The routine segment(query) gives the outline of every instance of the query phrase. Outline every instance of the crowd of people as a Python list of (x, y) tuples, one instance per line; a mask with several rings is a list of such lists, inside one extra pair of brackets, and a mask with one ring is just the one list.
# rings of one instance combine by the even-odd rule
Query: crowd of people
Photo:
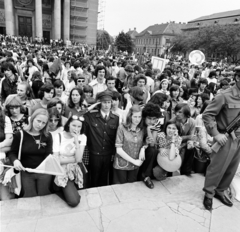
[[(38, 48), (33, 51), (26, 48), (6, 48), (0, 51), (1, 80), (0, 85), (1, 104), (0, 115), (0, 159), (0, 199), (4, 200), (19, 197), (43, 196), (55, 192), (69, 205), (73, 207), (79, 204), (80, 200), (78, 189), (142, 181), (150, 189), (154, 188), (153, 178), (160, 181), (173, 175), (185, 175), (190, 176), (194, 173), (202, 173), (206, 175), (204, 189), (206, 193), (203, 203), (207, 210), (211, 210), (214, 196), (229, 206), (233, 205), (230, 198), (225, 195), (237, 169), (240, 158), (240, 128), (229, 136), (225, 135), (225, 129), (240, 112), (240, 68), (235, 65), (206, 63), (196, 66), (183, 59), (170, 59), (162, 72), (158, 69), (153, 69), (151, 62), (147, 57), (143, 64), (131, 56), (120, 54), (97, 55), (92, 53), (84, 54), (65, 48), (59, 50)], [(63, 170), (64, 175), (55, 176), (28, 172), (26, 168), (36, 169), (50, 154), (56, 157)], [(14, 177), (7, 181), (5, 177), (12, 164), (15, 171), (21, 173), (21, 192), (18, 197), (14, 192), (16, 185)], [(211, 148), (216, 141), (223, 147), (218, 153)], [(21, 148), (21, 157), (18, 156)]]

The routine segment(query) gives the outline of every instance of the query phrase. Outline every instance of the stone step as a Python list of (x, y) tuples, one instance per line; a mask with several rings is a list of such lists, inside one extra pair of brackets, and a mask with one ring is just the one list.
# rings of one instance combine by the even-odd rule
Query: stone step
[[(137, 182), (129, 184), (115, 185), (97, 188), (91, 188), (79, 191), (81, 198), (80, 204), (76, 208), (71, 208), (55, 194), (42, 197), (23, 198), (0, 202), (1, 210), (1, 232), (30, 232), (34, 231), (39, 232), (57, 232), (74, 231), (89, 232), (93, 231), (122, 232), (142, 232), (151, 231), (155, 232), (168, 231), (166, 232), (176, 231), (180, 232), (197, 231), (201, 232), (208, 231), (228, 231), (239, 232), (240, 204), (236, 201), (234, 207), (230, 208), (222, 205), (219, 201), (214, 199), (214, 209), (212, 214), (204, 209), (202, 205), (203, 194), (202, 189), (204, 181), (204, 177), (199, 174), (194, 174), (190, 177), (184, 176), (176, 176), (168, 178), (162, 182), (154, 181), (155, 189), (148, 189), (143, 182)], [(224, 222), (222, 215), (227, 216)]]

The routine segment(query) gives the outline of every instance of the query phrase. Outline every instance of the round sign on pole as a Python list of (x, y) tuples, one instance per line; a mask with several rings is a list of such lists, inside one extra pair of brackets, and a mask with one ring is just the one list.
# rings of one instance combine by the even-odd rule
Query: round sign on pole
[(201, 65), (205, 60), (205, 56), (203, 52), (202, 54), (202, 52), (198, 50), (196, 50), (192, 51), (189, 55), (189, 59), (192, 64), (197, 65)]

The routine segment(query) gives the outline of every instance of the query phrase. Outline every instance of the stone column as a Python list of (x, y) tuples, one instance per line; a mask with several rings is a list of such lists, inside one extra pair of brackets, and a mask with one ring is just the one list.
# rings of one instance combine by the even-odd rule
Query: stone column
[(64, 42), (66, 42), (66, 40), (70, 40), (70, 0), (64, 0), (64, 15), (63, 32)]
[(10, 35), (14, 35), (15, 34), (14, 31), (14, 23), (15, 19), (14, 21), (13, 8), (13, 4), (12, 0), (4, 0), (5, 16), (6, 32), (6, 34)]
[(43, 36), (42, 21), (42, 0), (35, 0), (35, 14), (36, 30), (36, 36), (42, 38)]
[(55, 39), (61, 39), (61, 1), (59, 0), (55, 0), (54, 3), (54, 35)]

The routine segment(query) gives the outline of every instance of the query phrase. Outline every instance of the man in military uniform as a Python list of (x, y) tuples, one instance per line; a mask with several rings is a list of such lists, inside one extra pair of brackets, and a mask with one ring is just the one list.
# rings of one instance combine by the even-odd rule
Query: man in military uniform
[(213, 150), (211, 157), (211, 162), (207, 170), (204, 187), (205, 195), (203, 202), (204, 205), (207, 210), (212, 210), (212, 198), (214, 197), (220, 200), (224, 204), (228, 206), (232, 206), (233, 204), (228, 195), (226, 191), (229, 187), (238, 167), (240, 159), (240, 128), (235, 132), (235, 136), (233, 135), (226, 135), (225, 132), (226, 127), (235, 119), (240, 112), (240, 66), (235, 68), (235, 85), (231, 88), (225, 90), (218, 94), (208, 106), (204, 112), (202, 118), (208, 133), (213, 137), (215, 142), (217, 142), (222, 146), (216, 154)]
[(111, 160), (116, 151), (115, 148), (115, 142), (117, 130), (119, 123), (119, 117), (111, 112), (111, 109), (113, 93), (107, 90), (102, 92), (97, 95), (97, 100), (101, 101), (100, 109), (91, 111), (84, 115), (86, 124), (86, 131), (88, 150), (89, 148), (90, 164), (91, 186), (92, 187), (106, 186), (108, 182), (108, 176), (111, 166)]

